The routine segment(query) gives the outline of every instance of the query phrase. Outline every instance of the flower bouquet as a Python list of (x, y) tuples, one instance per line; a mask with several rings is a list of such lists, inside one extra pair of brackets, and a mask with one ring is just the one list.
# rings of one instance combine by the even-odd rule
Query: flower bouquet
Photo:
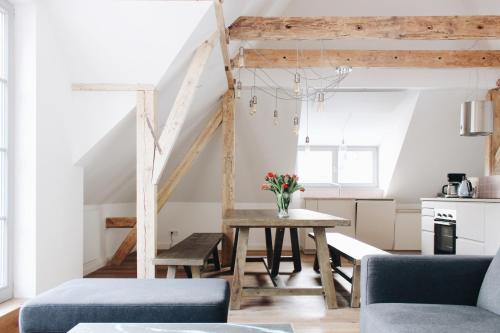
[(276, 199), (278, 210), (278, 215), (280, 218), (284, 218), (288, 217), (288, 209), (291, 199), (291, 194), (297, 191), (303, 192), (306, 189), (298, 183), (298, 176), (294, 175), (290, 176), (289, 174), (282, 175), (278, 175), (270, 171), (265, 177), (265, 183), (261, 187), (262, 190), (267, 190), (272, 192), (276, 195)]

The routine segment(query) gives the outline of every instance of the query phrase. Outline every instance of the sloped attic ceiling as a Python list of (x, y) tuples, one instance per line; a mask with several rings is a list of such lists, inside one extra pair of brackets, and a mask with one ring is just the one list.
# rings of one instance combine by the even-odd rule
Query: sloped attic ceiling
[[(400, 1), (390, 0), (375, 4), (368, 0), (354, 2), (315, 0), (306, 2), (297, 0), (287, 1), (244, 1), (230, 0), (224, 2), (225, 19), (228, 24), (241, 15), (300, 15), (449, 15), (500, 14), (500, 6), (497, 1), (488, 0), (480, 3), (468, 0), (444, 0), (438, 4), (430, 0), (424, 0), (416, 4), (401, 6)], [(112, 138), (105, 137), (94, 145), (85, 161), (85, 203), (90, 204), (130, 201), (135, 200), (135, 146), (123, 151), (127, 156), (111, 158), (106, 148), (107, 139), (114, 142), (111, 146), (123, 146), (124, 139), (112, 134), (114, 130), (108, 133)], [(217, 107), (217, 99), (224, 93), (226, 86), (220, 49), (217, 45), (203, 74), (193, 107), (189, 114), (166, 170), (166, 176), (180, 160), (211, 114)], [(344, 82), (343, 87), (363, 88), (367, 87), (411, 88), (448, 87), (466, 83), (472, 71), (426, 71), (371, 69), (356, 71)], [(175, 57), (158, 66), (156, 74), (161, 73), (158, 77), (160, 124), (164, 124), (194, 50), (216, 27), (211, 7), (194, 25)], [(188, 180), (182, 180), (172, 200), (218, 201), (220, 189), (219, 173), (220, 167), (220, 138), (216, 136), (199, 158), (190, 174), (191, 180), (195, 179), (198, 187)], [(344, 41), (325, 42), (325, 47), (364, 49), (368, 48), (407, 49), (446, 48), (467, 49), (471, 48), (494, 49), (499, 47), (497, 40), (476, 43), (469, 41), (426, 42), (416, 41)], [(249, 170), (248, 165), (259, 171), (274, 167), (272, 161), (263, 166), (264, 156), (272, 157), (271, 151), (261, 147), (251, 152), (252, 156), (240, 154), (242, 169), (238, 169), (239, 177)], [(116, 187), (111, 194), (100, 195), (109, 180), (117, 177), (112, 170), (127, 169), (129, 176), (122, 187)], [(241, 143), (237, 148), (248, 148), (252, 146), (252, 136), (261, 137), (260, 127), (251, 125), (241, 139), (250, 141)], [(238, 190), (243, 189), (247, 192), (236, 194), (239, 200), (257, 200), (261, 197), (247, 193), (251, 188), (237, 178)], [(296, 47), (296, 43), (279, 42), (263, 43), (244, 43), (243, 46), (272, 47)], [(491, 81), (499, 72), (481, 71), (481, 86), (491, 85)], [(241, 126), (250, 121), (245, 111), (246, 100), (242, 100)], [(277, 79), (280, 84), (287, 85), (287, 77), (276, 71), (270, 71)], [(300, 42), (300, 48), (320, 48), (317, 42)], [(197, 193), (197, 188), (211, 189), (207, 195)], [(250, 82), (251, 78), (244, 70), (242, 76), (244, 82)], [(239, 45), (231, 42), (231, 50), (234, 55)], [(292, 139), (286, 144), (295, 147), (297, 139)], [(293, 168), (294, 156), (285, 164)], [(201, 2), (186, 0), (185, 4), (193, 5)], [(252, 175), (251, 182), (258, 182), (258, 175)], [(135, 122), (134, 117), (127, 117), (123, 121)], [(134, 133), (121, 133), (133, 139)], [(429, 83), (428, 73), (435, 82)], [(100, 167), (104, 160), (109, 165)], [(119, 127), (119, 131), (126, 131), (125, 127)], [(133, 106), (123, 112), (128, 114)], [(175, 33), (184, 32), (179, 29), (175, 29)], [(265, 144), (264, 138), (260, 143)]]

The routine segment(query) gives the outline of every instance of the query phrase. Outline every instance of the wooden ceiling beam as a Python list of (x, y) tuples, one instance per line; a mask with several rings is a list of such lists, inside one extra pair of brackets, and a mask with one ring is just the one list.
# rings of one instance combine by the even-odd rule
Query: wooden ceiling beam
[[(500, 50), (494, 50), (471, 51), (429, 50), (315, 50), (300, 50), (298, 62), (301, 67), (332, 67), (343, 65), (349, 65), (353, 67), (358, 67), (431, 68), (477, 68), (481, 67), (500, 68)], [(297, 64), (297, 51), (293, 49), (245, 49), (244, 56), (245, 67), (250, 68), (295, 68)], [(239, 55), (232, 62), (238, 63)]]
[(463, 40), (500, 39), (500, 16), (410, 16), (336, 17), (255, 17), (241, 16), (229, 28), (229, 37), (234, 40), (318, 40), (341, 39), (387, 39), (410, 40)]

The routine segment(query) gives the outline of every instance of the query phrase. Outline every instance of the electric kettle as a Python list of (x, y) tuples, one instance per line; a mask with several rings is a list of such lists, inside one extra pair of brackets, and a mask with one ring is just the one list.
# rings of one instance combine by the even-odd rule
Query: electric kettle
[(458, 196), (462, 198), (471, 198), (473, 193), (472, 185), (470, 181), (464, 176), (458, 188)]

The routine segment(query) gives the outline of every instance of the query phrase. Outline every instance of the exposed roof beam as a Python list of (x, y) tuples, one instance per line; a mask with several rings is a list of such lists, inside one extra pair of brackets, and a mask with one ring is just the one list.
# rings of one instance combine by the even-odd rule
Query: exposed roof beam
[(317, 40), (340, 39), (398, 39), (421, 40), (500, 39), (500, 16), (397, 16), (385, 17), (381, 16), (365, 17), (253, 17), (241, 16), (229, 28), (230, 39), (241, 40)]
[[(470, 51), (428, 50), (316, 50), (299, 50), (298, 65), (305, 67), (333, 67), (341, 65), (349, 65), (353, 67), (406, 67), (429, 68), (463, 68), (486, 67), (500, 68), (500, 51), (494, 50)], [(295, 68), (297, 64), (297, 51), (293, 49), (245, 49), (244, 56), (245, 67), (250, 68)], [(239, 55), (232, 62), (238, 63)]]
[(228, 44), (229, 46), (229, 35), (227, 29), (225, 25), (224, 17), (222, 5), (222, 0), (214, 0), (214, 6), (217, 23), (217, 28), (219, 36), (220, 44), (221, 49), (224, 63), (226, 76), (229, 89), (234, 89), (234, 80), (232, 72), (231, 57), (230, 59)]

